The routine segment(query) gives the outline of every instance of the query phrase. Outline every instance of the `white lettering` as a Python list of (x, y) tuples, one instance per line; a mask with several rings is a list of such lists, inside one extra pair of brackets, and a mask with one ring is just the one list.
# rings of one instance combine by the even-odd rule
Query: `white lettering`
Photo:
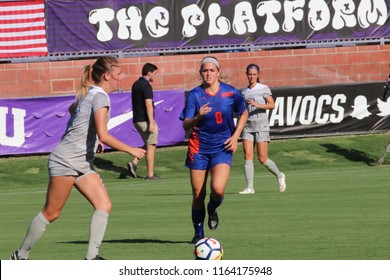
[(309, 125), (313, 123), (318, 124), (325, 124), (329, 122), (334, 123), (339, 123), (343, 121), (344, 117), (344, 109), (340, 104), (346, 103), (347, 97), (343, 94), (337, 94), (333, 97), (327, 94), (323, 94), (317, 98), (314, 96), (298, 96), (278, 97), (275, 101), (275, 108), (271, 112), (269, 121), (272, 128), (276, 124), (279, 126), (293, 126), (298, 123), (302, 125)]
[(293, 97), (289, 96), (287, 99), (287, 112), (286, 110), (287, 125), (290, 126), (294, 125), (297, 118), (298, 113), (301, 101), (302, 101), (302, 96), (297, 96), (296, 100), (297, 101), (293, 102)]
[(151, 36), (155, 38), (159, 38), (165, 36), (169, 31), (169, 26), (168, 28), (169, 20), (169, 12), (163, 7), (155, 7), (148, 13), (145, 19), (145, 22), (146, 28)]
[(109, 8), (103, 8), (101, 9), (96, 9), (92, 10), (89, 14), (89, 21), (90, 23), (98, 26), (97, 37), (98, 41), (105, 42), (110, 41), (113, 37), (113, 33), (107, 23), (113, 20), (115, 16), (115, 11)]
[(315, 104), (316, 106), (316, 100), (314, 96), (305, 96), (302, 101), (302, 105), (301, 112), (299, 120), (302, 125), (308, 125), (312, 123), (314, 118)]
[(318, 124), (324, 124), (328, 122), (329, 118), (329, 113), (323, 113), (324, 111), (324, 104), (326, 105), (330, 105), (332, 101), (332, 100), (331, 96), (327, 95), (321, 95), (318, 99), (318, 103), (316, 112), (316, 116), (315, 119)]
[(324, 28), (329, 24), (330, 20), (330, 13), (329, 8), (327, 4), (324, 0), (310, 0), (309, 3), (309, 8), (308, 23), (311, 28), (316, 31), (322, 30)]
[(215, 35), (224, 35), (228, 34), (231, 28), (231, 24), (229, 20), (225, 17), (221, 16), (221, 10), (220, 5), (216, 4), (217, 3), (213, 3), (209, 6), (208, 13), (210, 19), (210, 23), (209, 26), (208, 33), (210, 36)]
[(245, 1), (238, 3), (235, 7), (233, 25), (233, 29), (236, 34), (241, 35), (242, 35), (248, 32), (250, 33), (254, 33), (257, 29), (257, 25), (254, 17), (253, 14), (252, 6), (250, 2)]
[(192, 37), (196, 35), (197, 31), (196, 26), (199, 26), (204, 22), (205, 18), (204, 14), (200, 8), (195, 4), (193, 4), (183, 8), (181, 11), (182, 18), (184, 19), (184, 23), (182, 31), (183, 36), (186, 37)]
[(118, 39), (122, 39), (141, 40), (143, 36), (140, 25), (142, 20), (141, 10), (136, 7), (130, 7), (127, 9), (122, 9), (118, 11), (117, 15), (117, 19), (119, 24), (118, 31)]
[(275, 101), (275, 107), (272, 111), (270, 118), (270, 127), (275, 126), (275, 122), (276, 124), (277, 122), (278, 126), (284, 126), (284, 98), (277, 97)]
[(334, 114), (331, 114), (330, 119), (331, 122), (334, 123), (341, 123), (344, 117), (344, 114), (345, 110), (342, 106), (338, 105), (341, 103), (345, 103), (347, 99), (346, 95), (342, 94), (336, 94), (334, 98), (333, 97), (332, 108), (335, 112), (338, 112), (338, 115)]
[[(373, 25), (385, 25), (388, 13), (387, 0), (360, 0), (360, 2), (352, 0), (269, 0), (258, 1), (255, 12), (253, 6), (253, 1), (240, 1), (235, 5), (232, 19), (222, 15), (222, 5), (218, 3), (211, 3), (208, 7), (203, 4), (201, 9), (196, 3), (184, 7), (180, 10), (183, 21), (182, 34), (186, 39), (198, 35), (197, 28), (208, 22), (208, 36), (217, 35), (221, 36), (231, 33), (242, 35), (259, 32), (262, 28), (266, 34), (272, 34), (282, 31), (287, 33), (296, 32), (297, 23), (304, 25), (303, 21), (307, 16), (307, 25), (314, 31), (320, 31), (331, 25), (334, 30), (339, 30), (345, 28), (353, 28), (358, 26), (367, 28)], [(104, 42), (112, 40), (114, 36), (110, 26), (116, 26), (109, 23), (116, 19), (118, 23), (117, 39), (128, 40), (141, 40), (143, 37), (141, 25), (143, 19), (147, 31), (153, 38), (160, 38), (166, 36), (172, 29), (176, 30), (180, 28), (175, 20), (175, 28), (171, 28), (170, 13), (177, 13), (160, 6), (154, 7), (147, 13), (134, 6), (126, 8), (122, 8), (117, 12), (110, 8), (92, 9), (89, 14), (89, 22), (96, 26), (97, 32), (96, 36), (99, 41)], [(258, 26), (255, 16), (265, 18), (263, 26)], [(207, 10), (208, 21), (203, 10)], [(146, 14), (145, 18), (142, 13)]]
[(23, 145), (25, 141), (25, 137), (24, 136), (25, 132), (24, 125), (24, 120), (26, 115), (26, 111), (22, 109), (12, 108), (13, 121), (13, 129), (14, 133), (13, 137), (7, 136), (6, 129), (7, 126), (6, 121), (6, 117), (8, 113), (8, 108), (4, 107), (0, 107), (0, 144), (6, 146), (19, 147)]
[(285, 19), (282, 28), (285, 32), (292, 32), (295, 28), (295, 21), (302, 21), (304, 15), (304, 11), (303, 8), (305, 4), (305, 0), (286, 0), (284, 3), (284, 7)]
[(332, 25), (334, 29), (339, 30), (345, 27), (345, 26), (349, 27), (353, 27), (356, 26), (357, 22), (356, 18), (354, 14), (356, 8), (353, 0), (333, 0), (332, 2), (335, 12), (335, 14), (333, 18)]
[(266, 15), (266, 22), (264, 26), (264, 31), (270, 34), (278, 32), (280, 28), (280, 26), (277, 20), (274, 15), (275, 14), (279, 13), (281, 10), (282, 5), (277, 1), (272, 0), (270, 1), (264, 1), (260, 2), (257, 6), (257, 14), (262, 17)]
[(359, 25), (364, 28), (368, 28), (370, 25), (375, 23), (378, 25), (384, 25), (387, 19), (388, 10), (387, 5), (385, 0), (361, 0), (358, 10), (358, 17)]

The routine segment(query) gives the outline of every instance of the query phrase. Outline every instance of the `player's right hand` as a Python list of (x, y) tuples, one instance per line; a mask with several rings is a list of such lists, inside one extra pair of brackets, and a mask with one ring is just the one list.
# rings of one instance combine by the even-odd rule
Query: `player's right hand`
[(207, 103), (202, 106), (201, 107), (199, 113), (200, 116), (206, 115), (208, 113), (212, 110), (212, 107), (209, 107), (209, 103)]
[(145, 156), (146, 152), (147, 151), (141, 148), (132, 148), (132, 151), (131, 149), (130, 154), (139, 159), (141, 159)]

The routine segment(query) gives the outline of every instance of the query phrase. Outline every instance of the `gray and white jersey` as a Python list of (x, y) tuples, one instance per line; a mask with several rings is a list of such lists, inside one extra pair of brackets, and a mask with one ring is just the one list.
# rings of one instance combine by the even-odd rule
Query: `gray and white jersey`
[(106, 92), (101, 88), (97, 86), (91, 86), (89, 89), (88, 94), (80, 101), (76, 110), (72, 115), (68, 123), (67, 128), (59, 144), (55, 148), (49, 156), (49, 160), (55, 161), (82, 173), (87, 163), (92, 164), (98, 144), (97, 135), (97, 131), (94, 118), (94, 112), (101, 108), (108, 107), (107, 122), (110, 120), (110, 99)]
[(249, 115), (248, 119), (244, 128), (244, 132), (266, 132), (270, 131), (267, 113), (265, 109), (259, 109), (251, 105), (248, 105), (247, 100), (253, 99), (256, 103), (261, 104), (266, 104), (266, 98), (272, 95), (271, 91), (269, 87), (263, 84), (257, 83), (252, 89), (248, 88), (242, 89), (242, 94), (245, 100)]

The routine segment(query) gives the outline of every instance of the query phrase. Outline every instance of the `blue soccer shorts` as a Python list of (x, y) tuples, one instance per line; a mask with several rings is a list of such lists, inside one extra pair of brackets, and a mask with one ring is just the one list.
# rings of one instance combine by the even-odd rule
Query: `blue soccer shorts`
[(209, 170), (219, 164), (226, 164), (230, 166), (231, 168), (233, 155), (232, 152), (224, 151), (224, 152), (209, 154), (200, 154), (192, 153), (188, 152), (185, 164), (185, 166), (191, 169), (202, 170)]

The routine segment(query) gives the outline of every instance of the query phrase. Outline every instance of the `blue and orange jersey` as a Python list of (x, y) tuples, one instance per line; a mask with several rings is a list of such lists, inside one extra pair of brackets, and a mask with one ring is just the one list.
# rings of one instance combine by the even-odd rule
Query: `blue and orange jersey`
[(234, 116), (239, 116), (246, 110), (245, 102), (240, 92), (232, 86), (221, 82), (219, 90), (214, 94), (212, 95), (206, 92), (202, 86), (199, 86), (190, 91), (187, 97), (185, 107), (180, 117), (181, 121), (187, 118), (193, 118), (198, 114), (200, 107), (207, 103), (212, 109), (212, 111), (203, 116), (193, 128), (189, 141), (189, 151), (193, 153), (209, 154), (221, 152), (225, 150), (224, 142), (232, 135), (235, 129)]

